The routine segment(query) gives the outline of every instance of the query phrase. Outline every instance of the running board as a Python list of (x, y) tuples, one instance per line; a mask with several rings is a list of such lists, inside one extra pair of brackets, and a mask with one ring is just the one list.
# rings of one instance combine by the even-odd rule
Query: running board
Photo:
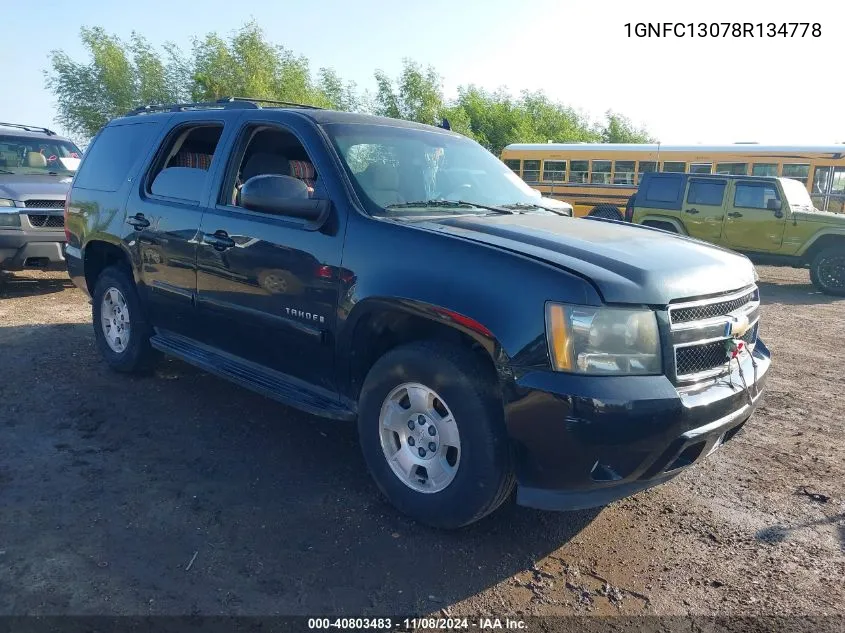
[(223, 378), (282, 403), (314, 415), (340, 420), (351, 421), (356, 419), (356, 412), (333, 399), (329, 392), (321, 393), (300, 380), (236, 356), (226, 353), (184, 336), (165, 331), (160, 331), (149, 339), (152, 347), (168, 355), (176, 357), (209, 373)]

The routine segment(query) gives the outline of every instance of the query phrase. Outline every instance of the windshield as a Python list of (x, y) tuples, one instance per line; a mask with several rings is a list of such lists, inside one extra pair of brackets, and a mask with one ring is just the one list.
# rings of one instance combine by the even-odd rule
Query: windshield
[(29, 174), (47, 174), (52, 173), (64, 175), (74, 173), (79, 165), (81, 152), (72, 142), (46, 137), (34, 137), (0, 134), (0, 173)]
[(412, 128), (357, 124), (327, 124), (325, 128), (339, 153), (359, 195), (373, 215), (386, 216), (429, 215), (505, 212), (508, 206), (515, 210), (533, 209), (543, 213), (545, 202), (540, 193), (530, 187), (492, 154), (472, 140), (450, 133)]
[(804, 184), (796, 180), (788, 178), (781, 178), (781, 183), (789, 205), (793, 208), (807, 208), (812, 209), (814, 206), (809, 194)]

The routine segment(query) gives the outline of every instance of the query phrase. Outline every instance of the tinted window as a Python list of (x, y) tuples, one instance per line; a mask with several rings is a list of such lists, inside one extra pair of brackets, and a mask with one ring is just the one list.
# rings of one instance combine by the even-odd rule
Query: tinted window
[(504, 161), (505, 165), (511, 169), (514, 173), (519, 174), (521, 167), (521, 159), (505, 159)]
[(570, 169), (569, 182), (582, 183), (586, 183), (589, 175), (589, 161), (581, 160), (574, 160), (571, 162)]
[(647, 201), (664, 202), (673, 202), (679, 199), (683, 178), (679, 177), (654, 177), (648, 184), (645, 197)]
[(565, 179), (566, 165), (566, 161), (547, 161), (549, 160), (543, 162), (543, 181), (556, 181), (563, 182)]
[(687, 198), (688, 204), (715, 205), (721, 205), (726, 184), (724, 181), (712, 181), (692, 180), (690, 183)]
[(776, 177), (778, 174), (778, 165), (773, 163), (757, 163), (752, 166), (752, 176), (765, 176)]
[(538, 182), (540, 177), (540, 160), (525, 160), (523, 166), (523, 179), (527, 182)]
[(129, 171), (141, 153), (145, 154), (148, 142), (158, 125), (154, 120), (132, 124), (106, 127), (98, 135), (86, 154), (81, 168), (75, 179), (74, 187), (112, 192), (117, 190), (125, 179), (129, 177)]
[(734, 201), (735, 207), (766, 209), (768, 201), (772, 199), (779, 200), (779, 195), (774, 185), (759, 183), (737, 183)]
[(664, 162), (662, 165), (662, 172), (674, 172), (681, 173), (685, 172), (686, 166), (685, 162)]
[(715, 174), (738, 175), (747, 175), (747, 163), (717, 163)]
[(806, 185), (809, 174), (810, 164), (783, 164), (782, 177), (791, 178), (800, 181)]

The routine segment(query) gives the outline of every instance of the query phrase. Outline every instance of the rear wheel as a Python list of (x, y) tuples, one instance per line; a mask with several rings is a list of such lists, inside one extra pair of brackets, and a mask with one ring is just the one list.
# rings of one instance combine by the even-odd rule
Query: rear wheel
[(105, 269), (97, 279), (92, 298), (93, 323), (97, 345), (102, 356), (113, 369), (123, 372), (145, 372), (151, 369), (155, 360), (155, 353), (149, 342), (152, 330), (143, 313), (135, 284), (127, 272), (122, 268), (113, 266)]
[(510, 494), (514, 484), (508, 439), (505, 432), (501, 400), (495, 396), (494, 382), (477, 359), (469, 351), (435, 342), (418, 342), (395, 348), (377, 361), (368, 374), (361, 392), (358, 424), (361, 447), (371, 475), (382, 492), (396, 508), (420, 522), (436, 527), (453, 529), (475, 522), (498, 508)]
[(824, 293), (832, 295), (845, 296), (845, 253), (842, 246), (825, 248), (816, 255), (811, 262), (810, 271), (811, 280), (814, 286)]
[(608, 204), (599, 204), (592, 209), (588, 214), (588, 216), (617, 220), (623, 220), (623, 216), (615, 205)]

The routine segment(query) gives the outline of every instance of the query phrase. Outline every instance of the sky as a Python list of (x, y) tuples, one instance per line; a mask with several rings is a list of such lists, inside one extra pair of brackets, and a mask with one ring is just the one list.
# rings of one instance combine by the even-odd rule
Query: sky
[[(148, 0), (140, 3), (81, 0), (43, 0), (38, 3), (0, 0), (0, 24), (17, 44), (0, 47), (0, 121), (57, 127), (54, 99), (43, 85), (51, 49), (62, 49), (76, 59), (86, 59), (78, 37), (81, 26), (99, 26), (126, 39), (134, 29), (155, 44), (172, 41), (188, 50), (192, 37), (215, 31), (225, 36), (254, 17), (270, 40), (311, 59), (312, 71), (328, 66), (363, 88), (374, 89), (372, 73), (376, 67), (397, 76), (405, 56), (434, 67), (443, 76), (445, 96), (454, 96), (459, 85), (472, 83), (491, 90), (502, 87), (517, 95), (522, 89), (542, 91), (598, 121), (609, 108), (643, 126), (662, 143), (717, 143), (826, 144), (845, 141), (845, 89), (841, 62), (845, 30), (845, 4), (838, 0), (711, 0), (704, 2), (669, 0), (531, 0), (428, 0), (424, 2), (368, 0), (306, 2), (290, 0)], [(799, 38), (753, 38), (629, 37), (625, 24), (648, 23), (764, 23), (802, 22), (820, 23), (821, 36)]]

